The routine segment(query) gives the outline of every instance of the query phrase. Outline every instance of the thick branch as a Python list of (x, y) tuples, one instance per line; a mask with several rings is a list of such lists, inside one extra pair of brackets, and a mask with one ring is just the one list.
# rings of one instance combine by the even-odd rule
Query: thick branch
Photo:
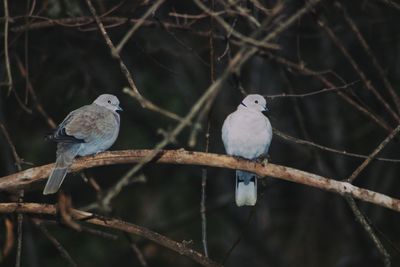
[[(357, 187), (347, 182), (343, 182), (327, 178), (311, 173), (284, 166), (269, 163), (265, 167), (263, 164), (245, 160), (238, 159), (228, 156), (209, 153), (186, 151), (182, 149), (180, 150), (161, 150), (152, 162), (155, 163), (164, 163), (184, 165), (194, 165), (215, 167), (244, 170), (253, 172), (262, 177), (268, 176), (310, 186), (337, 193), (341, 195), (347, 195), (368, 202), (394, 210), (400, 211), (400, 200), (372, 191)], [(71, 173), (84, 169), (100, 166), (141, 162), (142, 159), (149, 156), (154, 150), (124, 150), (120, 151), (110, 151), (91, 156), (81, 158), (76, 160), (71, 169)], [(11, 191), (19, 189), (28, 189), (35, 183), (48, 177), (55, 164), (49, 164), (42, 166), (33, 168), (7, 176), (0, 178), (0, 191)]]
[[(70, 209), (72, 219), (77, 220), (82, 220), (88, 223), (105, 227), (122, 231), (127, 233), (134, 234), (153, 241), (162, 246), (166, 247), (190, 258), (204, 266), (215, 267), (220, 265), (194, 250), (187, 247), (182, 243), (174, 241), (164, 236), (143, 227), (120, 220), (112, 218), (100, 217), (95, 214), (74, 209)], [(54, 205), (33, 203), (0, 203), (0, 213), (26, 213), (57, 216), (58, 212), (57, 207)]]

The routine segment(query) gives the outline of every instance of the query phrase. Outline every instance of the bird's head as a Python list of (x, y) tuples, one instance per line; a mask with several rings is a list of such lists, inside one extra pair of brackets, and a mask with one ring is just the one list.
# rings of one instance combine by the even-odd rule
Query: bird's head
[(240, 105), (244, 106), (246, 108), (257, 111), (261, 112), (268, 111), (268, 109), (266, 105), (266, 101), (264, 97), (258, 94), (250, 94), (244, 98)]
[(113, 95), (109, 94), (102, 94), (93, 102), (98, 105), (106, 108), (112, 111), (122, 111), (122, 109), (119, 105), (120, 103), (117, 97)]

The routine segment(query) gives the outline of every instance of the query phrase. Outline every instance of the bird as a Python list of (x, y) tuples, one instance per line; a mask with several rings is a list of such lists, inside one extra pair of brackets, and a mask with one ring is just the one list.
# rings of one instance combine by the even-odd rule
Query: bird
[(117, 112), (122, 110), (118, 98), (110, 94), (102, 94), (96, 98), (92, 104), (83, 106), (69, 113), (66, 118), (62, 121), (51, 135), (47, 136), (48, 139), (57, 143), (56, 162), (43, 191), (44, 195), (57, 193), (66, 175), (76, 156), (85, 156), (99, 153), (104, 151), (111, 147), (118, 137), (120, 125), (120, 117)]
[[(228, 115), (223, 124), (222, 129), (222, 139), (227, 154), (232, 156), (244, 158), (250, 160), (255, 160), (267, 157), (272, 138), (272, 127), (269, 120), (262, 112), (268, 111), (265, 98), (258, 94), (250, 94), (245, 97), (234, 112)], [(255, 206), (257, 199), (257, 175), (253, 173), (239, 170), (236, 170), (235, 202), (237, 206)]]

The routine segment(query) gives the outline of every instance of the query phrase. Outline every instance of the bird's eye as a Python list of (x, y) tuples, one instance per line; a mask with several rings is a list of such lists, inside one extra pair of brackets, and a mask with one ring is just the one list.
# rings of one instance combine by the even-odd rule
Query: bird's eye
[(111, 104), (111, 100), (108, 100), (108, 103)]
[(258, 104), (258, 100), (255, 100), (255, 103)]

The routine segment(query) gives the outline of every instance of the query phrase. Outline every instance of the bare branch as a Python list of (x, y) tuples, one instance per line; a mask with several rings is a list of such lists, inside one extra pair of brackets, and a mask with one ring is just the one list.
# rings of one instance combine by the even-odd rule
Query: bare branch
[(42, 222), (41, 220), (33, 218), (32, 220), (34, 224), (46, 237), (56, 248), (58, 250), (62, 257), (66, 259), (70, 266), (76, 267), (78, 266), (76, 263), (59, 241), (52, 235), (51, 234)]
[(346, 199), (355, 216), (357, 220), (362, 226), (367, 233), (368, 235), (374, 243), (381, 255), (382, 255), (385, 266), (386, 267), (390, 267), (391, 265), (390, 255), (389, 254), (371, 227), (366, 218), (359, 209), (356, 204), (354, 199), (346, 195)]
[(351, 183), (356, 179), (359, 174), (372, 160), (393, 138), (397, 135), (400, 130), (400, 125), (398, 126), (393, 131), (393, 132), (384, 139), (368, 157), (351, 175), (347, 180), (347, 181)]
[[(318, 72), (310, 69), (304, 66), (288, 60), (282, 57), (276, 56), (270, 53), (265, 54), (270, 58), (283, 65), (286, 66), (289, 70), (294, 69), (301, 73), (314, 76), (318, 79), (329, 88), (337, 87), (333, 83), (323, 76)], [(378, 125), (384, 129), (389, 133), (393, 131), (393, 128), (385, 121), (383, 119), (366, 108), (360, 105), (349, 96), (340, 91), (335, 91), (338, 95), (352, 106), (364, 114), (368, 117)]]
[(395, 90), (390, 82), (387, 77), (382, 67), (379, 63), (377, 59), (374, 55), (370, 47), (363, 36), (355, 23), (348, 14), (345, 8), (337, 1), (336, 0), (335, 5), (335, 6), (342, 10), (345, 20), (355, 34), (360, 43), (367, 54), (371, 60), (373, 64), (378, 71), (378, 72), (382, 79), (385, 86), (389, 92), (396, 106), (398, 114), (400, 111), (400, 99), (399, 95), (395, 92)]
[[(200, 264), (209, 267), (216, 267), (220, 265), (192, 249), (188, 248), (182, 243), (174, 241), (164, 236), (150, 230), (146, 228), (117, 219), (98, 216), (95, 214), (74, 209), (70, 209), (71, 215), (74, 220), (82, 220), (88, 223), (122, 231), (128, 233), (137, 235), (152, 241), (164, 247), (168, 248), (188, 257)], [(58, 210), (55, 205), (32, 203), (0, 203), (0, 213), (13, 213), (17, 212), (22, 213), (57, 216)]]
[[(291, 136), (278, 130), (278, 129), (274, 128), (273, 130), (275, 135), (276, 135), (284, 139), (295, 143), (309, 146), (317, 148), (326, 151), (346, 156), (365, 159), (368, 159), (369, 156), (350, 152), (348, 152), (344, 150), (340, 150), (325, 146), (309, 141)], [(400, 159), (394, 159), (386, 158), (374, 157), (373, 160), (375, 160), (394, 163), (400, 163)]]
[[(164, 163), (186, 165), (193, 165), (214, 167), (236, 169), (252, 172), (261, 177), (272, 177), (302, 184), (343, 195), (349, 195), (355, 198), (397, 211), (400, 211), (400, 200), (369, 190), (357, 187), (347, 182), (343, 182), (320, 176), (315, 174), (284, 166), (269, 163), (265, 167), (263, 164), (251, 161), (238, 159), (225, 155), (188, 151), (182, 150), (165, 150), (159, 151), (153, 161), (155, 163)], [(109, 151), (92, 156), (84, 157), (77, 159), (71, 168), (71, 172), (75, 172), (92, 167), (142, 162), (143, 158), (147, 158), (155, 152), (152, 150), (124, 150), (120, 151)], [(10, 191), (23, 188), (28, 190), (34, 184), (47, 178), (54, 166), (54, 163), (42, 166), (33, 168), (0, 178), (0, 191)]]
[(400, 124), (400, 118), (398, 114), (393, 110), (387, 102), (373, 85), (371, 81), (367, 77), (366, 75), (361, 69), (349, 52), (344, 46), (339, 39), (333, 30), (322, 20), (318, 20), (318, 24), (321, 28), (325, 30), (327, 34), (349, 62), (360, 77), (365, 87), (373, 93), (373, 94), (385, 108), (390, 115)]
[[(139, 20), (138, 22), (134, 24), (134, 25), (126, 34), (120, 42), (116, 47), (114, 53), (119, 54), (125, 44), (132, 36), (142, 25), (149, 16), (156, 11), (159, 7), (164, 1), (165, 0), (158, 0), (153, 4)], [(119, 57), (118, 55), (115, 56)]]
[(142, 96), (137, 88), (132, 76), (130, 72), (117, 51), (113, 43), (109, 37), (107, 33), (103, 24), (100, 19), (97, 15), (96, 11), (90, 0), (86, 0), (88, 6), (98, 26), (100, 31), (104, 38), (107, 44), (110, 49), (111, 53), (118, 61), (122, 72), (126, 78), (129, 84), (131, 90), (127, 93), (133, 97), (140, 103), (142, 107), (159, 113), (169, 118), (180, 121), (183, 119), (181, 117), (169, 111), (163, 109), (157, 106), (153, 103)]
[(350, 85), (351, 86), (354, 85), (354, 84), (359, 82), (360, 81), (356, 81), (337, 87), (324, 88), (320, 90), (312, 92), (301, 94), (286, 94), (286, 93), (274, 95), (264, 95), (264, 97), (272, 99), (279, 98), (301, 98), (310, 96), (314, 96), (323, 93), (332, 92), (347, 89), (351, 89)]
[(10, 65), (9, 52), (8, 41), (9, 23), (10, 19), (8, 5), (8, 0), (3, 0), (4, 10), (4, 48), (5, 64), (7, 76), (8, 94), (10, 93), (13, 87), (13, 82), (11, 69)]

